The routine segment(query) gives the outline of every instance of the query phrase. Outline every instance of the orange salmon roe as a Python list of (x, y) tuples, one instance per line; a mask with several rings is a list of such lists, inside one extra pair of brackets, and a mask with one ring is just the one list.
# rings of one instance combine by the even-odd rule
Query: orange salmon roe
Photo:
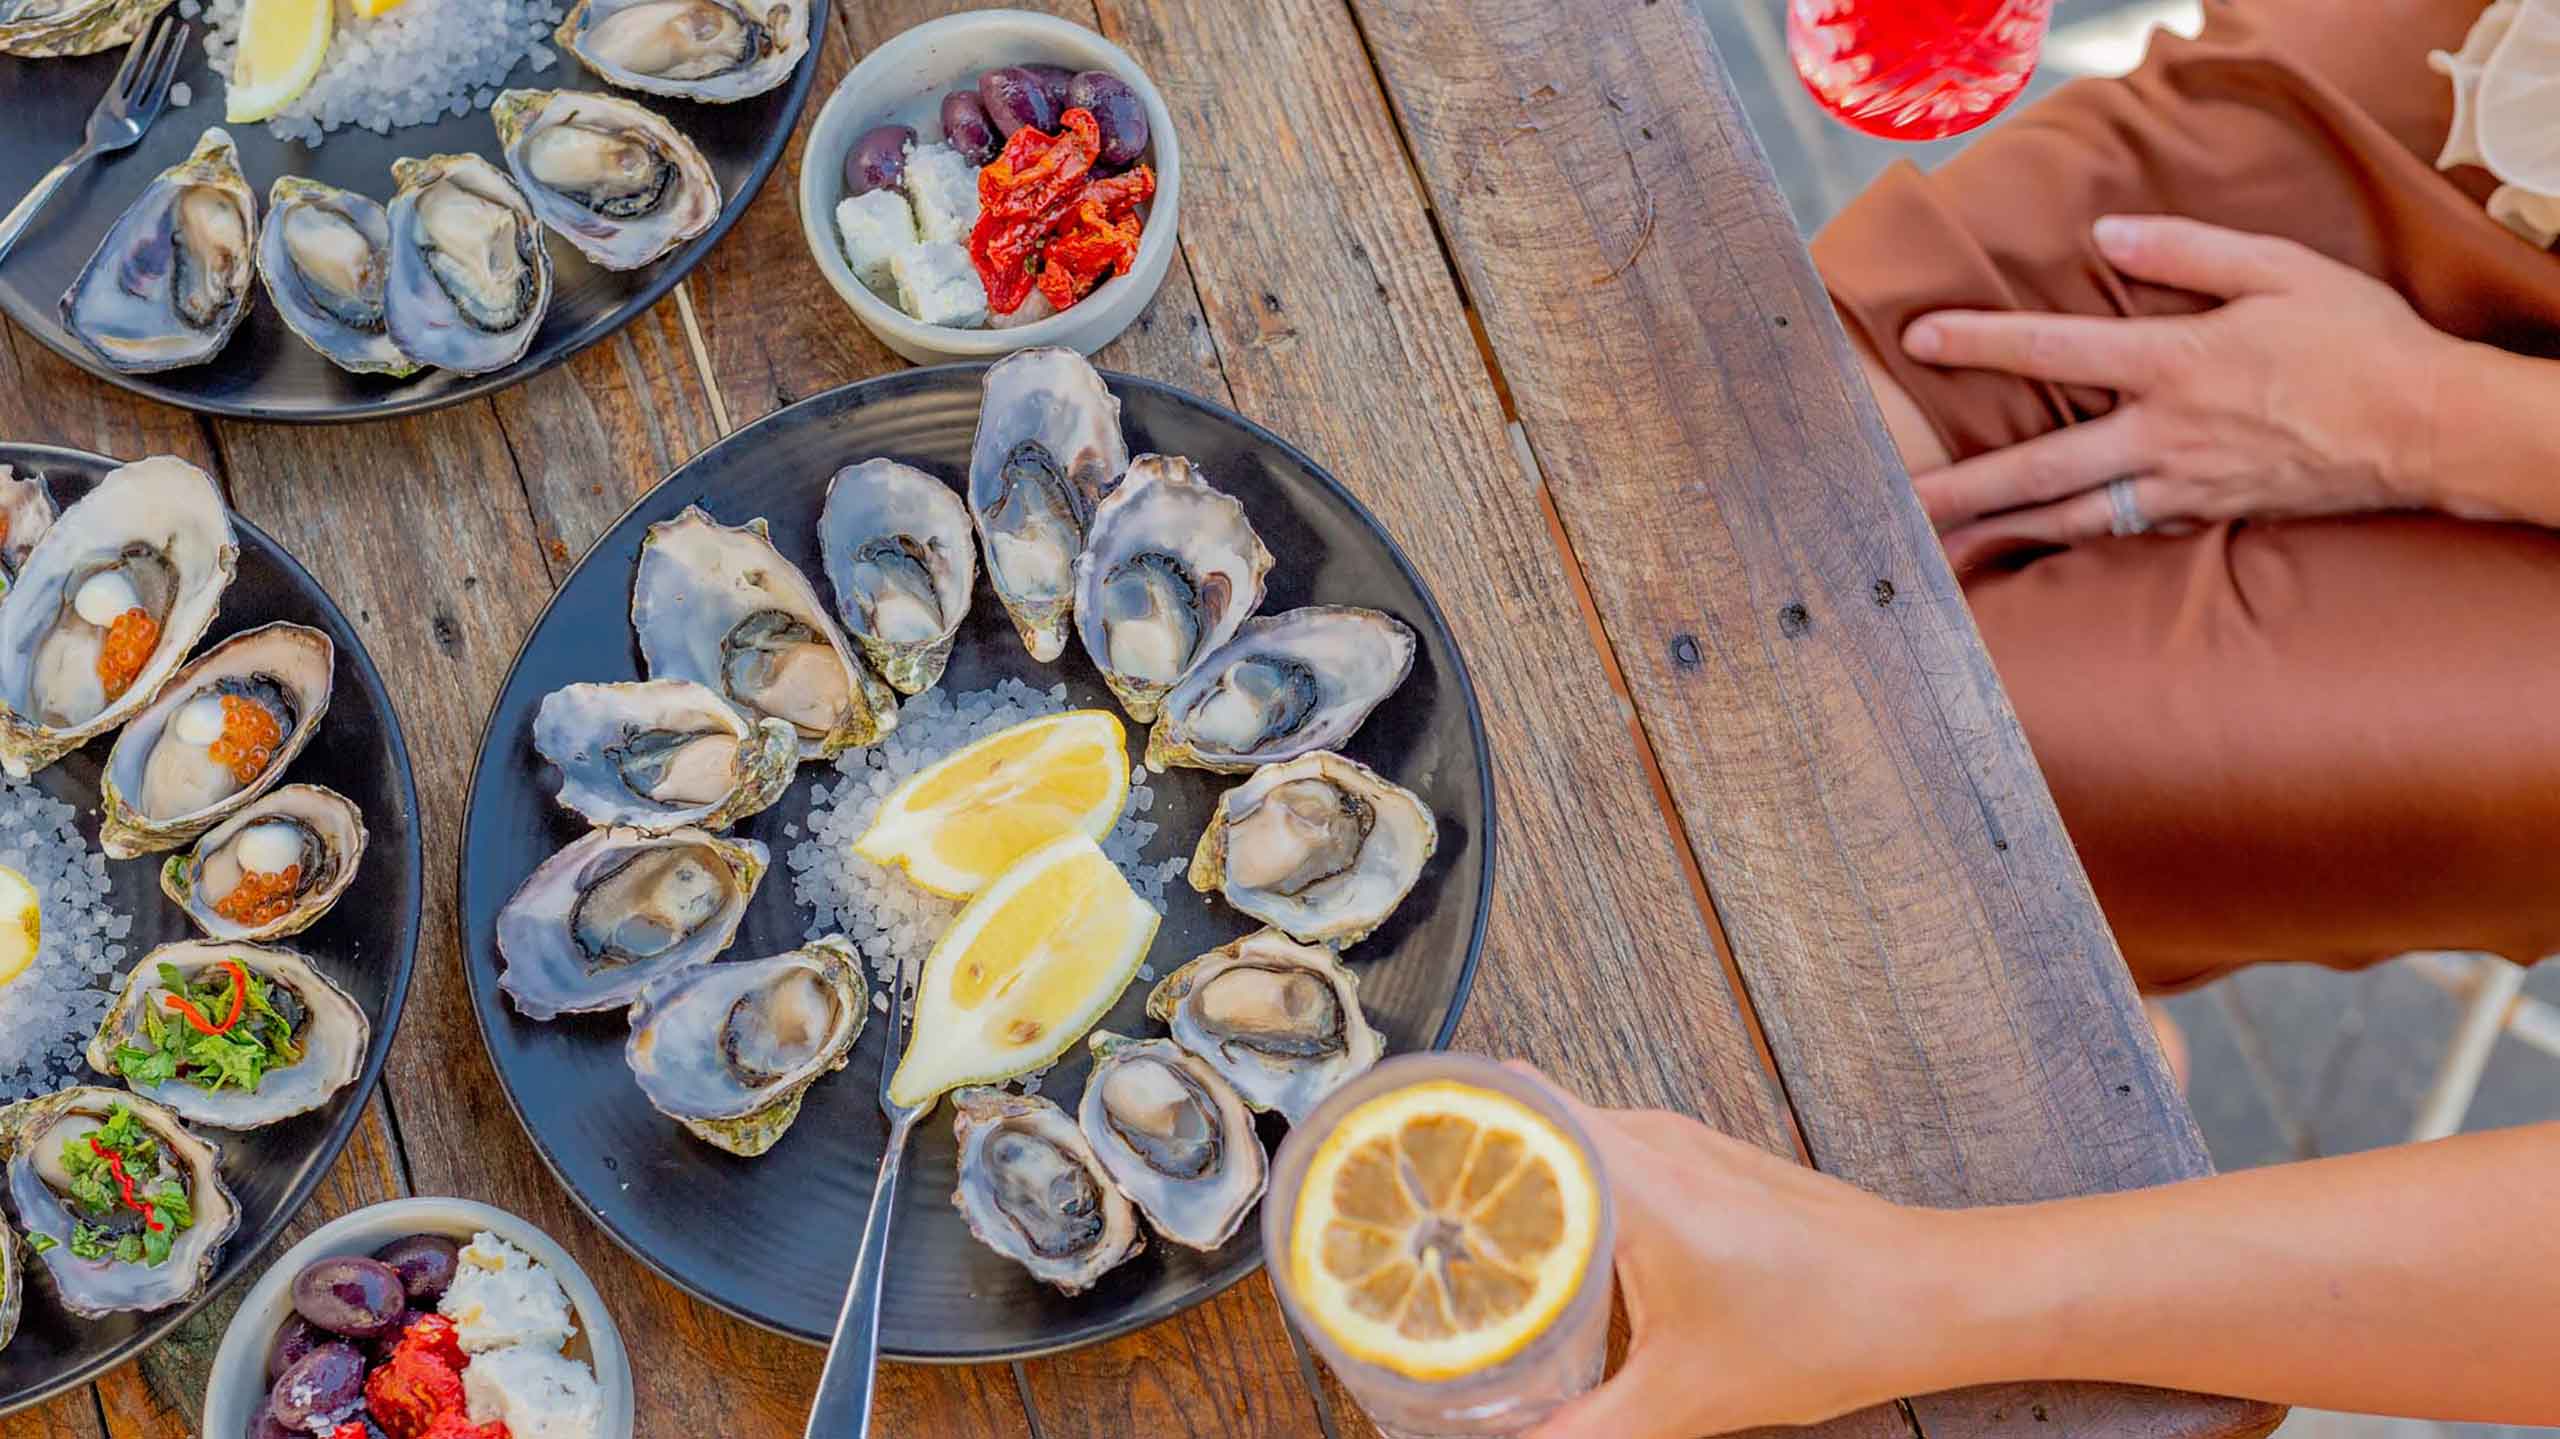
[(268, 766), (283, 735), (275, 716), (264, 707), (238, 695), (221, 696), (223, 726), (221, 734), (207, 749), (211, 757), (229, 769), (237, 783), (244, 787), (254, 782)]
[(298, 891), (302, 868), (297, 862), (276, 873), (244, 871), (239, 884), (212, 907), (217, 913), (237, 924), (252, 926), (267, 924), (281, 917), (290, 907)]
[(146, 610), (137, 606), (118, 615), (111, 621), (96, 663), (97, 672), (109, 700), (120, 697), (131, 685), (149, 659), (159, 636), (159, 625)]

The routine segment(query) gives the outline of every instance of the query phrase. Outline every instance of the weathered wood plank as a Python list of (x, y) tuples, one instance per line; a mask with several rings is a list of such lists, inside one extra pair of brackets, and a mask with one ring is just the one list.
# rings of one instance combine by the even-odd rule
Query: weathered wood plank
[(1029, 1397), (1044, 1439), (1117, 1439), (1135, 1433), (1174, 1439), (1260, 1439), (1264, 1436), (1323, 1435), (1317, 1408), (1284, 1329), (1267, 1278), (1258, 1273), (1216, 1299), (1125, 1339), (1022, 1365)]
[(87, 1386), (67, 1393), (45, 1403), (0, 1420), (0, 1433), (5, 1433), (7, 1439), (106, 1439), (100, 1400), (95, 1386)]
[(191, 414), (135, 398), (82, 372), (9, 323), (0, 323), (0, 434), (16, 441), (71, 446), (129, 459), (155, 454), (175, 454), (213, 471), (216, 467), (210, 439), (201, 423)]

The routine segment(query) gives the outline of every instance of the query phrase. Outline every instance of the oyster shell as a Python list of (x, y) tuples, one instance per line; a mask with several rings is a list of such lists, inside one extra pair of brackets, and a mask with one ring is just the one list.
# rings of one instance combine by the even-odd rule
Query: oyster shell
[[(211, 478), (181, 459), (158, 457), (120, 467), (64, 512), (36, 546), (0, 601), (0, 766), (21, 779), (142, 711), (212, 620), (234, 569), (238, 549), (230, 520)], [(137, 626), (133, 612), (140, 611), (156, 629), (147, 657), (120, 688), (99, 671), (112, 625)]]
[(19, 1257), (20, 1239), (4, 1215), (0, 1215), (0, 1350), (5, 1350), (18, 1327), (23, 1305), (23, 1279)]
[(256, 197), (239, 169), (235, 142), (219, 127), (206, 130), (189, 158), (159, 175), (113, 225), (60, 302), (62, 325), (110, 367), (127, 374), (156, 372), (206, 362), (226, 345), (250, 306), (257, 228)]
[(533, 724), (534, 749), (561, 771), (558, 802), (597, 826), (627, 826), (654, 834), (688, 826), (718, 830), (772, 805), (788, 787), (799, 760), (799, 735), (788, 721), (769, 717), (751, 722), (709, 688), (688, 680), (663, 679), (634, 682), (569, 685), (545, 697)]
[(730, 841), (694, 828), (653, 836), (627, 828), (591, 830), (537, 867), (497, 916), (496, 940), (501, 960), (500, 984), (520, 1012), (534, 1020), (549, 1020), (564, 1012), (591, 1012), (626, 1007), (652, 979), (709, 960), (729, 945), (769, 862), (766, 846), (751, 840)]
[(1085, 548), (1076, 562), (1075, 619), (1079, 638), (1130, 716), (1141, 723), (1154, 719), (1164, 696), (1206, 656), (1230, 640), (1261, 602), (1272, 557), (1256, 535), (1240, 502), (1207, 484), (1187, 458), (1145, 455), (1132, 460), (1120, 485), (1097, 507)]
[(626, 1058), (650, 1104), (710, 1144), (739, 1156), (755, 1157), (770, 1150), (797, 1119), (806, 1090), (820, 1078), (843, 1067), (871, 1012), (857, 952), (842, 936), (830, 935), (773, 958), (693, 966), (664, 975), (643, 988), (631, 1006)]
[(1098, 1030), (1088, 1040), (1095, 1059), (1078, 1109), (1081, 1130), (1112, 1182), (1138, 1206), (1156, 1232), (1175, 1243), (1203, 1251), (1216, 1249), (1233, 1236), (1266, 1190), (1269, 1162), (1243, 1098), (1215, 1068), (1169, 1039), (1136, 1041)]
[(895, 461), (875, 458), (841, 470), (830, 483), (820, 525), (821, 554), (847, 631), (896, 690), (912, 696), (932, 687), (942, 676), (959, 627), (969, 609), (976, 572), (976, 554), (968, 514), (957, 494), (934, 476)]
[(335, 644), (320, 630), (279, 621), (234, 635), (208, 648), (169, 680), (120, 735), (102, 771), (100, 839), (110, 857), (126, 858), (188, 844), (271, 789), (316, 732), (332, 698)]
[(555, 33), (557, 43), (606, 81), (619, 87), (711, 103), (731, 102), (769, 91), (787, 79), (810, 47), (806, 0), (580, 0)]
[(1074, 596), (1075, 566), (1096, 508), (1117, 483), (1130, 460), (1120, 426), (1120, 405), (1090, 363), (1074, 351), (1052, 347), (1022, 350), (994, 363), (985, 375), (970, 464), (968, 502), (985, 550), (989, 580), (1036, 660), (1052, 662), (1062, 653)]
[(438, 155), (395, 160), (392, 171), (399, 188), (387, 211), (391, 240), (384, 304), (387, 330), (394, 345), (414, 360), (464, 374), (486, 373), (513, 364), (526, 353), (552, 301), (553, 267), (529, 202), (497, 168), (478, 155)]
[(85, 1053), (91, 1068), (112, 1078), (126, 1078), (118, 1062), (118, 1049), (129, 1044), (153, 1053), (160, 1047), (147, 1036), (150, 1026), (183, 1024), (162, 1002), (171, 991), (166, 970), (190, 981), (230, 960), (264, 983), (266, 1003), (293, 1026), (302, 1053), (299, 1062), (266, 1070), (252, 1089), (241, 1088), (235, 1080), (210, 1088), (200, 1086), (183, 1073), (161, 1084), (132, 1083), (133, 1091), (161, 1104), (191, 1122), (234, 1131), (254, 1129), (319, 1108), (358, 1077), (372, 1036), (365, 1012), (305, 956), (293, 950), (238, 942), (181, 941), (160, 946), (146, 953), (127, 976), (121, 994)]
[(954, 1093), (955, 1131), (959, 1146), (958, 1181), (953, 1198), (975, 1237), (1070, 1296), (1090, 1288), (1102, 1274), (1143, 1250), (1144, 1240), (1132, 1203), (1113, 1185), (1076, 1122), (1050, 1100), (985, 1088), (968, 1088)]
[(421, 368), (391, 339), (385, 315), (391, 236), (387, 210), (369, 197), (289, 174), (276, 179), (269, 193), (268, 213), (257, 250), (257, 269), (286, 326), (317, 352), (346, 371), (402, 377)]
[(694, 680), (716, 691), (750, 717), (776, 716), (796, 726), (802, 759), (834, 755), (848, 748), (870, 745), (895, 728), (894, 696), (859, 662), (805, 576), (774, 549), (762, 518), (738, 527), (721, 526), (698, 507), (689, 507), (676, 518), (650, 526), (642, 545), (633, 595), (633, 622), (651, 677)]
[(1279, 1111), (1293, 1123), (1302, 1121), (1324, 1097), (1377, 1062), (1385, 1046), (1358, 1003), (1356, 976), (1328, 949), (1296, 943), (1268, 928), (1200, 956), (1166, 976), (1148, 996), (1147, 1014), (1168, 1026), (1174, 1041), (1215, 1068), (1254, 1109)]
[[(9, 1203), (28, 1235), (50, 1241), (40, 1256), (65, 1309), (86, 1320), (121, 1312), (157, 1310), (194, 1299), (204, 1291), (222, 1249), (239, 1224), (238, 1202), (220, 1178), (220, 1147), (189, 1132), (167, 1107), (118, 1089), (74, 1087), (0, 1111), (0, 1154), (4, 1154)], [(91, 1212), (74, 1199), (63, 1152), (109, 1122), (115, 1109), (123, 1107), (158, 1146), (159, 1171), (134, 1177), (138, 1186), (155, 1192), (173, 1182), (187, 1194), (191, 1222), (178, 1232), (163, 1263), (127, 1262), (113, 1255), (87, 1260), (75, 1253), (75, 1223), (107, 1228), (114, 1237), (135, 1233), (133, 1211)]]
[(1292, 761), (1264, 766), (1219, 799), (1187, 875), (1195, 890), (1220, 893), (1236, 908), (1305, 942), (1347, 946), (1369, 935), (1410, 891), (1437, 845), (1436, 820), (1419, 797), (1339, 754), (1319, 749)]
[(40, 475), (19, 478), (10, 466), (0, 464), (0, 574), (13, 579), (26, 562), (34, 546), (56, 521), (57, 511), (48, 486)]
[(0, 54), (37, 58), (86, 55), (121, 46), (135, 38), (154, 16), (167, 7), (168, 0), (0, 0)]
[(162, 889), (204, 936), (217, 941), (259, 941), (299, 934), (323, 917), (350, 885), (361, 864), (369, 836), (360, 808), (345, 796), (321, 785), (286, 785), (245, 806), (203, 835), (187, 853), (172, 856), (162, 868)]
[(1206, 657), (1167, 695), (1147, 747), (1147, 764), (1160, 770), (1176, 764), (1237, 773), (1342, 744), (1410, 672), (1417, 641), (1404, 623), (1376, 610), (1318, 605), (1247, 620), (1233, 638)]
[(723, 208), (720, 182), (692, 141), (657, 113), (624, 98), (585, 92), (511, 90), (500, 93), (491, 111), (509, 171), (539, 219), (598, 264), (615, 271), (648, 265), (707, 230)]

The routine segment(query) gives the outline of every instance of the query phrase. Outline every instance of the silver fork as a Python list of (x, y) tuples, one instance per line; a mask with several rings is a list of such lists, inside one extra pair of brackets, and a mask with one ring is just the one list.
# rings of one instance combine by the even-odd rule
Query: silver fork
[(868, 1439), (879, 1349), (879, 1325), (885, 1263), (903, 1160), (915, 1122), (939, 1100), (938, 1094), (915, 1106), (897, 1104), (890, 1096), (891, 1082), (903, 1053), (911, 997), (904, 973), (891, 982), (886, 1053), (879, 1088), (880, 1105), (888, 1123), (888, 1136), (844, 1305), (827, 1354), (805, 1432), (805, 1439)]
[(4, 260), (46, 202), (76, 170), (94, 158), (126, 149), (137, 143), (161, 114), (191, 31), (172, 12), (164, 10), (131, 44), (110, 88), (91, 113), (84, 143), (43, 178), (0, 222), (0, 260)]

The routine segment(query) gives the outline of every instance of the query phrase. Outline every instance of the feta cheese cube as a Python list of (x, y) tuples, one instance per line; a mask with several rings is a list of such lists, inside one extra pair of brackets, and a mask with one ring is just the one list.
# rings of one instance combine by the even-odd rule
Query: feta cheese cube
[(836, 209), (836, 219), (846, 257), (855, 274), (866, 285), (895, 299), (890, 265), (897, 253), (918, 243), (918, 236), (913, 214), (906, 199), (898, 191), (875, 190), (843, 200)]
[(600, 1385), (587, 1365), (561, 1354), (522, 1346), (480, 1355), (469, 1363), (462, 1374), (468, 1416), (475, 1425), (501, 1420), (515, 1439), (599, 1439), (603, 1422), (603, 1397)]
[(923, 323), (949, 327), (972, 328), (985, 325), (989, 307), (984, 287), (966, 250), (959, 242), (917, 244), (899, 252), (891, 263), (904, 311)]
[(949, 241), (966, 242), (979, 216), (978, 170), (948, 144), (936, 143), (917, 147), (908, 157), (903, 183), (914, 207), (918, 239), (929, 244)]
[(561, 1349), (574, 1327), (569, 1300), (554, 1276), (521, 1249), (484, 1230), (459, 1252), (456, 1274), (439, 1307), (442, 1314), (454, 1322), (461, 1347), (472, 1355), (519, 1345), (555, 1352)]

